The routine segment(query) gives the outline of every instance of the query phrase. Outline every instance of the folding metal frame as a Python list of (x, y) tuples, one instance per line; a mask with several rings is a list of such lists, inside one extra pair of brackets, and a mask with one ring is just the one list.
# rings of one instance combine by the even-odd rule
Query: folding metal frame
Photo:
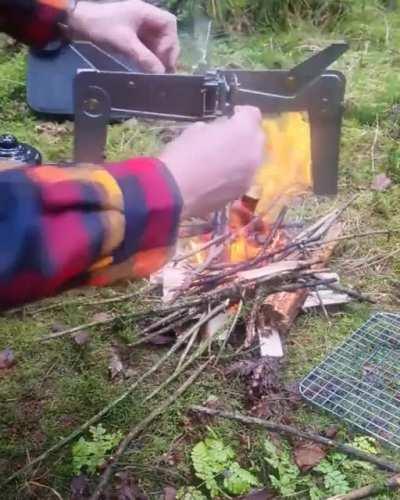
[(154, 75), (134, 73), (129, 71), (110, 71), (90, 69), (79, 71), (75, 79), (74, 105), (75, 113), (75, 133), (74, 160), (80, 162), (100, 162), (104, 160), (108, 124), (112, 115), (183, 121), (211, 120), (219, 116), (230, 115), (236, 105), (256, 105), (266, 116), (289, 112), (307, 112), (310, 128), (313, 188), (316, 194), (333, 196), (337, 193), (338, 171), (345, 79), (342, 73), (326, 69), (348, 49), (346, 43), (335, 43), (316, 54), (291, 70), (270, 70), (260, 71), (226, 70), (209, 71), (202, 75)]

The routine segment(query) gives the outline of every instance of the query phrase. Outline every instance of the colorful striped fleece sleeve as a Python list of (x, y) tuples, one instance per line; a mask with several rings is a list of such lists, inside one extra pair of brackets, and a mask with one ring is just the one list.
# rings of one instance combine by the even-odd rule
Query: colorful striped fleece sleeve
[(123, 279), (147, 276), (165, 264), (175, 243), (182, 204), (180, 193), (170, 172), (159, 160), (151, 158), (138, 158), (104, 166), (84, 165), (62, 168), (54, 166), (42, 166), (0, 171), (0, 307), (4, 309), (49, 296), (79, 285), (103, 286)]
[(38, 47), (42, 47), (55, 38), (60, 35), (58, 23), (64, 20), (69, 3), (69, 0), (0, 0), (0, 30), (13, 36), (22, 42)]
[[(102, 286), (124, 279), (147, 276), (165, 263), (175, 242), (182, 204), (180, 193), (169, 171), (159, 160), (151, 158), (139, 158), (104, 166), (82, 165), (66, 167), (44, 166), (7, 170), (0, 169), (0, 310), (52, 295), (79, 285), (91, 285)], [(69, 0), (0, 0), (0, 29), (31, 45), (42, 46), (58, 35), (57, 23), (63, 20)]]

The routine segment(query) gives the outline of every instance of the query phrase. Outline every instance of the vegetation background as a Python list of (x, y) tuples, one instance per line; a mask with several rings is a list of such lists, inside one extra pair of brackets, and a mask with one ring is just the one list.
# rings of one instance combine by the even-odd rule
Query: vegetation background
[[(193, 13), (203, 9), (214, 21), (215, 38), (211, 48), (211, 64), (248, 68), (289, 67), (332, 41), (344, 38), (350, 42), (351, 49), (335, 66), (346, 74), (347, 84), (341, 158), (340, 195), (336, 200), (313, 203), (303, 217), (307, 221), (356, 193), (360, 196), (344, 216), (348, 234), (374, 230), (400, 229), (400, 8), (391, 0), (167, 0), (168, 7), (177, 13), (182, 23), (184, 52), (191, 34)], [(11, 347), (16, 360), (15, 367), (0, 376), (0, 480), (28, 462), (101, 409), (122, 392), (127, 384), (157, 361), (163, 350), (145, 348), (132, 351), (125, 347), (138, 337), (137, 324), (128, 321), (91, 330), (89, 343), (81, 346), (68, 339), (43, 344), (37, 341), (50, 331), (89, 322), (100, 314), (119, 314), (141, 308), (141, 301), (120, 303), (116, 306), (98, 305), (99, 300), (114, 297), (121, 289), (108, 289), (103, 291), (78, 291), (0, 317), (0, 350)], [(226, 407), (246, 411), (245, 390), (240, 379), (223, 377), (220, 367), (209, 370), (189, 392), (134, 442), (119, 465), (136, 476), (142, 488), (153, 498), (159, 498), (165, 485), (197, 484), (189, 455), (196, 443), (208, 435), (211, 424), (213, 433), (235, 448), (241, 465), (261, 474), (265, 484), (269, 484), (265, 463), (264, 432), (232, 423), (215, 421), (193, 426), (187, 416), (187, 408), (213, 397)], [(370, 294), (379, 302), (376, 308), (352, 304), (331, 316), (330, 325), (320, 313), (304, 314), (290, 333), (284, 377), (290, 382), (298, 381), (376, 309), (400, 310), (400, 238), (398, 232), (389, 237), (342, 242), (332, 264), (340, 273), (345, 284)], [(1, 129), (39, 148), (47, 161), (71, 159), (72, 124), (45, 121), (31, 113), (26, 102), (26, 49), (4, 37), (0, 37), (0, 97)], [(70, 484), (75, 472), (72, 447), (67, 447), (17, 482), (0, 491), (3, 500), (70, 498)], [(165, 128), (156, 123), (131, 121), (111, 127), (108, 139), (108, 155), (110, 159), (157, 152), (165, 138)], [(102, 423), (109, 432), (124, 433), (147, 414), (156, 403), (142, 403), (146, 395), (167, 377), (176, 360), (172, 359), (169, 366), (108, 414)], [(319, 431), (338, 422), (306, 406), (291, 417), (293, 424)], [(384, 479), (382, 472), (355, 468), (347, 472), (347, 481), (352, 488)], [(115, 348), (119, 349), (131, 374), (125, 380), (109, 381), (110, 356)], [(371, 183), (380, 172), (391, 178), (391, 187), (382, 191), (371, 190)], [(338, 424), (340, 440), (352, 442), (355, 436), (346, 426)], [(290, 475), (291, 451), (288, 444), (288, 458), (282, 461), (282, 474)], [(299, 491), (291, 497), (309, 499), (309, 491)], [(380, 499), (400, 498), (387, 491)], [(386, 447), (379, 451), (391, 455)], [(165, 390), (159, 400), (168, 397)], [(136, 286), (128, 285), (128, 292)]]

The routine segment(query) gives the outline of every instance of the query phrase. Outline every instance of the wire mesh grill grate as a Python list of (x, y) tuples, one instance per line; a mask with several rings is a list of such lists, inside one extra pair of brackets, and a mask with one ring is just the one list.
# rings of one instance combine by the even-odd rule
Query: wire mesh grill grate
[(364, 433), (369, 434), (395, 448), (400, 450), (400, 315), (385, 313), (377, 313), (355, 332), (304, 379), (300, 385), (300, 392), (306, 400), (345, 421)]

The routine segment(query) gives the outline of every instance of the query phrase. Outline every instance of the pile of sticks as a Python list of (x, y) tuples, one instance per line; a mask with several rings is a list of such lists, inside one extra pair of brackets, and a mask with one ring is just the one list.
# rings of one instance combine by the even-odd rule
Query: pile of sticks
[[(224, 254), (236, 235), (232, 232), (222, 235), (196, 250), (176, 257), (168, 271), (182, 274), (183, 278), (172, 294), (168, 293), (168, 302), (159, 307), (160, 318), (142, 330), (142, 336), (132, 347), (140, 345), (168, 332), (177, 332), (179, 345), (186, 344), (178, 367), (182, 366), (199, 339), (216, 335), (218, 329), (220, 338), (224, 339), (222, 349), (227, 345), (240, 317), (244, 319), (245, 329), (242, 349), (247, 349), (259, 343), (262, 355), (269, 354), (262, 349), (272, 334), (286, 335), (303, 305), (310, 291), (325, 287), (346, 294), (355, 300), (370, 300), (352, 290), (344, 290), (338, 286), (337, 278), (326, 278), (326, 266), (341, 236), (343, 227), (339, 220), (347, 205), (334, 210), (289, 239), (285, 237), (279, 247), (275, 242), (284, 232), (286, 209), (281, 212), (255, 257), (236, 264), (218, 261), (219, 256)], [(189, 264), (198, 252), (204, 256), (202, 264), (195, 266)], [(254, 225), (258, 222), (256, 216), (248, 226)]]

